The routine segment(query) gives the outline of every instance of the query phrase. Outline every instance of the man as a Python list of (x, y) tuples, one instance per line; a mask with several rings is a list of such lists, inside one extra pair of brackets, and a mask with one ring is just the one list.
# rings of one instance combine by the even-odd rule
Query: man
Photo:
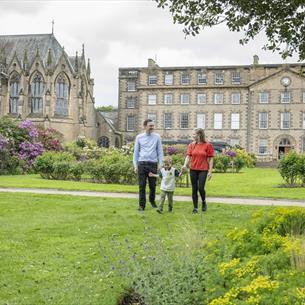
[(144, 211), (146, 204), (146, 184), (147, 178), (149, 185), (149, 200), (153, 208), (157, 208), (155, 201), (156, 177), (149, 177), (149, 172), (156, 173), (161, 168), (163, 160), (163, 150), (160, 135), (154, 132), (154, 122), (150, 119), (146, 119), (143, 124), (145, 132), (140, 134), (136, 137), (134, 150), (133, 161), (134, 169), (135, 173), (138, 173), (139, 183), (139, 211)]

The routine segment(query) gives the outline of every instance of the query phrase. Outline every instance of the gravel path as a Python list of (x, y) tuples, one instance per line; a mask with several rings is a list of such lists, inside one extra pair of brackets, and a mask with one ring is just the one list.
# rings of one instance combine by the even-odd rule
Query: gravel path
[[(0, 192), (19, 193), (51, 194), (67, 195), (76, 196), (103, 197), (122, 198), (132, 198), (136, 200), (138, 199), (138, 194), (130, 193), (113, 193), (107, 192), (85, 191), (74, 191), (51, 189), (37, 189), (15, 188), (0, 188)], [(234, 197), (230, 198), (220, 197), (207, 197), (207, 202), (210, 203), (238, 204), (251, 205), (274, 206), (296, 206), (305, 207), (305, 201), (288, 199), (280, 199), (260, 198), (262, 199), (254, 198), (244, 198)], [(191, 196), (182, 196), (174, 195), (175, 201), (191, 201)]]

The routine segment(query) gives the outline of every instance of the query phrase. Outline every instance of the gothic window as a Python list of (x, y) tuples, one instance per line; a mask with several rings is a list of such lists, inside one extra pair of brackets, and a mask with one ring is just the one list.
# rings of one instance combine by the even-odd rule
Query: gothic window
[(56, 93), (56, 97), (55, 114), (67, 116), (68, 114), (68, 110), (69, 102), (68, 104), (69, 98), (69, 83), (67, 78), (64, 74), (60, 74), (56, 81), (55, 89)]
[(42, 75), (39, 73), (37, 73), (34, 77), (31, 84), (31, 112), (34, 113), (42, 113), (43, 109), (43, 101), (42, 97), (44, 88), (43, 79)]
[(11, 77), (10, 82), (10, 90), (9, 109), (9, 113), (16, 114), (18, 113), (18, 103), (20, 87), (20, 78), (18, 74), (15, 74)]
[(99, 138), (98, 141), (98, 145), (101, 147), (109, 148), (109, 138), (105, 136), (103, 136)]
[(115, 147), (118, 148), (120, 147), (120, 141), (118, 137), (116, 137), (115, 140)]

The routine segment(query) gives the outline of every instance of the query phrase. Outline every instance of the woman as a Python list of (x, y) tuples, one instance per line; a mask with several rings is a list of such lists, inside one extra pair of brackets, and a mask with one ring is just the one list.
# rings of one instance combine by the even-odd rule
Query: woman
[(201, 196), (202, 204), (202, 211), (206, 211), (207, 207), (205, 195), (205, 188), (206, 178), (210, 179), (212, 175), (213, 162), (214, 152), (213, 146), (205, 140), (205, 134), (203, 128), (198, 128), (194, 130), (192, 137), (194, 141), (188, 145), (187, 154), (182, 170), (185, 171), (190, 161), (190, 175), (192, 187), (192, 199), (194, 208), (193, 210), (193, 214), (198, 213), (198, 190)]

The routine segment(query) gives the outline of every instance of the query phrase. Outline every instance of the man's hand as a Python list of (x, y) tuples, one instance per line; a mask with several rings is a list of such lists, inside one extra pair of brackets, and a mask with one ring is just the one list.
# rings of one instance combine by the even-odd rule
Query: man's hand
[(134, 173), (137, 174), (138, 170), (138, 168), (136, 167), (134, 167)]

